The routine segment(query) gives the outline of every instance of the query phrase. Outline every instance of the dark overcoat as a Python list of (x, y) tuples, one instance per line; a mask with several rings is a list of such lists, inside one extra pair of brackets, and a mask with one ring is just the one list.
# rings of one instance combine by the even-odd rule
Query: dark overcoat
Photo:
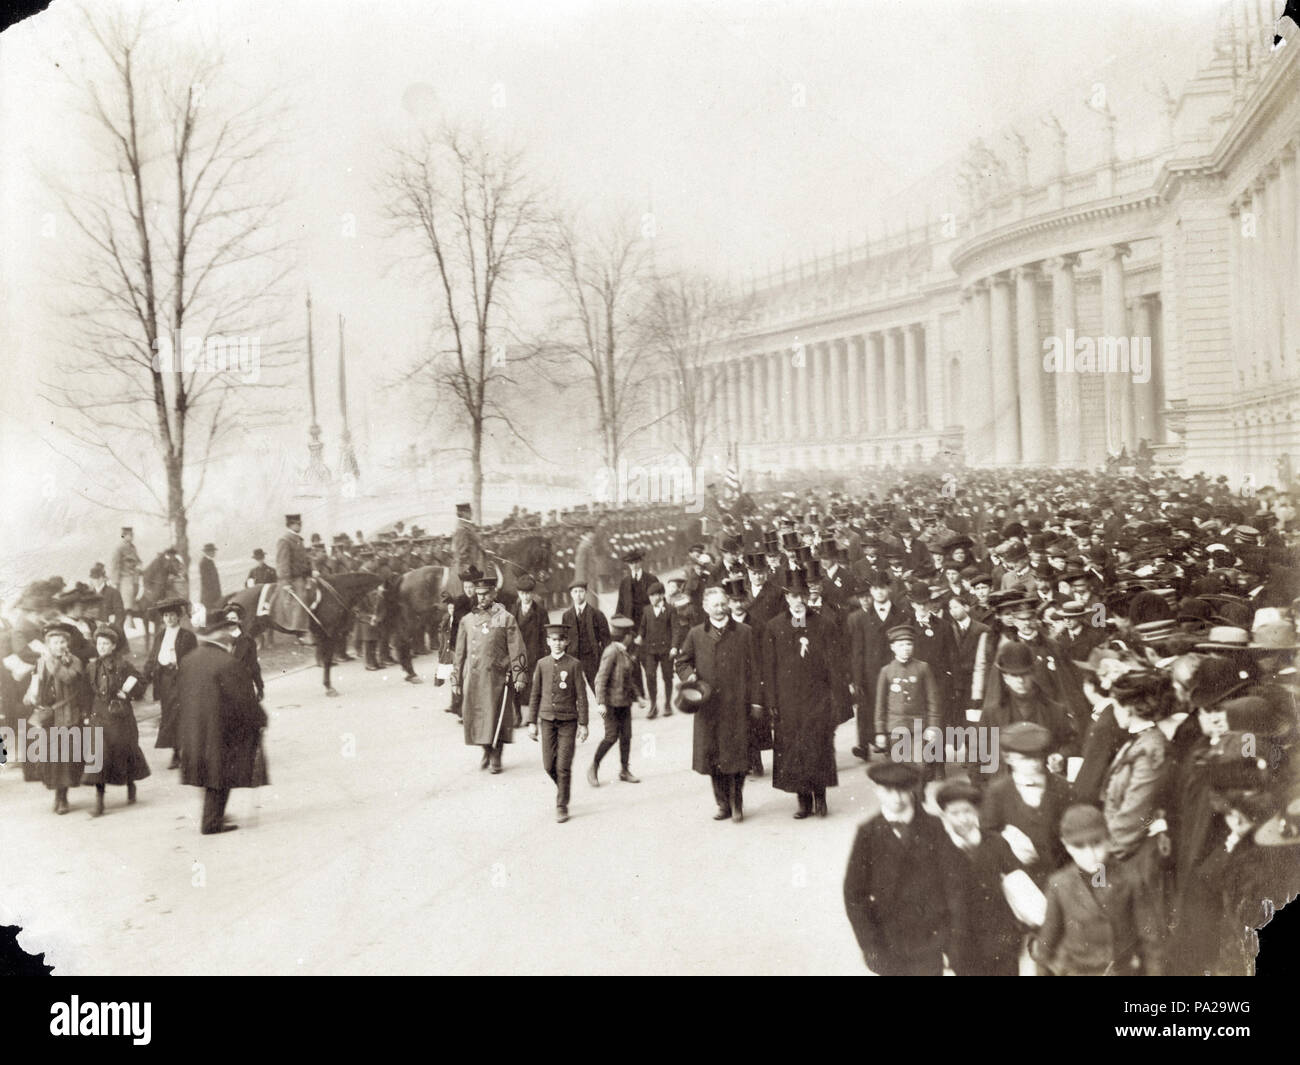
[(177, 688), (179, 665), (197, 644), (197, 638), (191, 630), (181, 628), (176, 636), (175, 649), (178, 667), (160, 666), (157, 661), (165, 629), (159, 629), (144, 670), (144, 679), (153, 683), (155, 693), (160, 703), (160, 721), (154, 748), (175, 748), (177, 744), (177, 734), (180, 712), (180, 706)]
[(779, 615), (764, 626), (763, 641), (764, 696), (773, 724), (773, 787), (783, 791), (797, 793), (837, 785), (833, 734), (848, 696), (846, 675), (829, 624), (811, 612), (806, 615), (807, 626), (796, 628), (789, 614)]
[(675, 660), (677, 675), (684, 680), (693, 673), (711, 687), (711, 694), (694, 716), (692, 769), (700, 773), (744, 774), (749, 770), (749, 722), (751, 705), (764, 706), (758, 653), (751, 628), (729, 618), (720, 630), (707, 621), (690, 629)]
[(967, 908), (962, 886), (953, 874), (953, 864), (943, 860), (944, 847), (951, 846), (938, 820), (917, 810), (902, 839), (897, 838), (887, 821), (879, 815), (860, 825), (851, 851), (843, 892), (847, 914), (869, 969), (878, 975), (941, 975), (943, 952), (951, 952), (967, 938)]
[[(72, 654), (66, 662), (41, 655), (25, 701), (36, 708), (29, 718), (33, 724), (48, 729), (80, 729), (90, 715), (91, 693), (85, 666)], [(46, 761), (39, 764), (38, 776), (48, 788), (55, 790), (79, 786), (83, 774), (83, 761), (75, 757), (76, 751), (56, 739), (54, 733), (47, 733)], [(76, 746), (80, 747), (79, 737)]]
[[(102, 765), (98, 773), (86, 772), (81, 782), (86, 785), (125, 785), (150, 776), (151, 770), (139, 744), (139, 734), (131, 697), (145, 689), (139, 674), (124, 655), (115, 654), (105, 658), (95, 658), (89, 665), (92, 698), (91, 725), (102, 729)], [(136, 683), (125, 699), (118, 698), (118, 693), (132, 677)]]
[(177, 687), (181, 708), (178, 732), (181, 748), (181, 780), (186, 785), (218, 789), (258, 787), (268, 783), (261, 751), (261, 732), (268, 718), (255, 697), (253, 681), (239, 661), (220, 646), (204, 641), (182, 659), (178, 673)]

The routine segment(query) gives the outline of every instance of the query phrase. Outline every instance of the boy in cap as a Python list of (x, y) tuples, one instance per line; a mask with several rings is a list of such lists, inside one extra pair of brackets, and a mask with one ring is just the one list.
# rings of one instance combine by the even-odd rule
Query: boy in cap
[(632, 705), (645, 701), (639, 664), (630, 651), (635, 635), (634, 624), (630, 618), (618, 616), (611, 620), (612, 640), (602, 654), (593, 688), (597, 702), (597, 710), (605, 723), (605, 736), (599, 744), (587, 774), (588, 784), (599, 787), (598, 768), (605, 754), (617, 743), (620, 750), (620, 781), (635, 783), (641, 782), (630, 772), (631, 726)]
[(567, 821), (575, 745), (587, 740), (588, 706), (581, 664), (566, 652), (566, 627), (561, 624), (547, 624), (546, 637), (550, 653), (537, 661), (533, 671), (526, 724), (532, 740), (541, 739), (543, 768), (557, 785), (556, 819), (560, 824)]
[(1069, 807), (1060, 821), (1060, 839), (1073, 862), (1049, 877), (1046, 893), (1046, 914), (1041, 930), (1031, 945), (1031, 956), (1054, 975), (1162, 975), (1162, 963), (1156, 922), (1149, 919), (1147, 903), (1136, 881), (1124, 866), (1109, 862), (1110, 846), (1104, 816), (1096, 807), (1080, 804)]
[(871, 765), (867, 770), (879, 798), (880, 812), (859, 826), (850, 855), (843, 888), (846, 911), (868, 968), (877, 975), (942, 975), (944, 952), (954, 953), (953, 944), (963, 941), (967, 934), (966, 904), (960, 882), (953, 874), (954, 864), (943, 860), (946, 837), (937, 820), (919, 809), (916, 794), (922, 778), (918, 769), (908, 764), (890, 761)]
[(939, 688), (928, 665), (912, 658), (915, 645), (915, 629), (910, 625), (899, 625), (889, 630), (887, 634), (893, 660), (882, 668), (876, 685), (875, 723), (876, 727), (875, 745), (878, 750), (886, 750), (892, 738), (897, 746), (907, 737), (906, 749), (911, 753), (906, 760), (920, 764), (923, 752), (911, 741), (918, 730), (929, 739), (933, 730), (943, 731), (942, 707)]
[(1041, 889), (1049, 877), (1069, 859), (1059, 840), (1058, 829), (1061, 817), (1069, 805), (1070, 791), (1063, 777), (1048, 771), (1046, 761), (1051, 741), (1051, 733), (1039, 724), (1023, 721), (1002, 727), (998, 733), (1000, 754), (1009, 771), (992, 782), (988, 788), (981, 811), (981, 824), (986, 833), (999, 835), (1007, 842), (1019, 864)]
[(667, 604), (664, 586), (657, 579), (647, 589), (649, 602), (642, 614), (637, 638), (644, 661), (646, 687), (649, 706), (648, 719), (654, 719), (658, 713), (657, 701), (659, 680), (662, 676), (665, 699), (665, 716), (671, 715), (673, 630), (674, 610)]

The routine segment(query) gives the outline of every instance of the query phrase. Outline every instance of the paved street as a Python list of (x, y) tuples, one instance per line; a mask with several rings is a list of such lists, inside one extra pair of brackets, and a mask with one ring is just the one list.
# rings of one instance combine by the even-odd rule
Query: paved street
[(455, 718), (444, 712), (451, 688), (432, 684), (433, 658), (416, 659), (426, 684), (405, 685), (397, 668), (373, 674), (350, 662), (335, 674), (341, 698), (325, 699), (316, 669), (293, 672), (268, 682), (266, 748), (272, 786), (233, 792), (229, 810), (240, 831), (206, 838), (197, 831), (202, 792), (180, 785), (164, 751), (153, 750), (154, 722), (142, 724), (142, 741), (153, 768), (134, 807), (125, 806), (125, 788), (109, 789), (107, 815), (92, 820), (93, 788), (75, 789), (71, 814), (55, 817), (49, 792), (10, 766), (0, 772), (0, 923), (21, 923), (25, 948), (46, 953), (57, 972), (77, 974), (214, 973), (864, 973), (840, 900), (843, 869), (856, 824), (873, 810), (870, 783), (851, 754), (851, 725), (839, 729), (840, 787), (829, 792), (830, 818), (793, 821), (794, 797), (772, 790), (769, 776), (747, 784), (745, 823), (715, 823), (709, 781), (690, 770), (690, 717), (635, 721), (633, 767), (642, 784), (618, 783), (617, 748), (606, 757), (599, 790), (582, 779), (600, 730), (578, 752), (570, 823), (553, 823), (554, 787), (541, 769), (538, 746), (520, 729), (497, 777), (478, 769), (479, 748), (466, 748)]

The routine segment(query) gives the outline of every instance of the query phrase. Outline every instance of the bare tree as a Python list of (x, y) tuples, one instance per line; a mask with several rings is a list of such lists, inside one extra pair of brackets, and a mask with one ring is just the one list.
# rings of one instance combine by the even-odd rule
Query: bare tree
[(432, 285), (437, 321), (436, 335), (430, 350), (415, 360), (402, 382), (453, 396), (457, 422), (468, 433), (475, 519), (482, 521), (484, 429), (500, 421), (522, 442), (500, 394), (517, 383), (507, 353), (510, 330), (510, 286), (537, 260), (544, 217), (536, 188), (526, 174), (522, 152), (497, 146), (484, 135), (447, 126), (438, 135), (422, 134), (413, 147), (396, 147), (381, 183), (395, 236), (407, 238)]
[(691, 469), (699, 469), (706, 445), (718, 428), (718, 410), (721, 393), (717, 358), (750, 317), (750, 300), (733, 298), (707, 276), (683, 274), (658, 281), (648, 302), (643, 327), (644, 343), (670, 373), (673, 384), (672, 406), (666, 416), (674, 422), (678, 431), (672, 434), (676, 448)]
[[(67, 317), (72, 336), (67, 354), (56, 361), (57, 376), (44, 384), (46, 399), (69, 412), (70, 434), (84, 445), (111, 458), (168, 522), (177, 549), (188, 567), (188, 514), (202, 488), (212, 451), (234, 428), (250, 429), (255, 405), (247, 402), (259, 388), (273, 387), (279, 348), (269, 334), (286, 268), (277, 261), (283, 248), (272, 223), (284, 194), (268, 190), (265, 174), (272, 142), (266, 105), (240, 108), (223, 100), (229, 90), (221, 56), (202, 47), (187, 55), (160, 51), (166, 37), (140, 13), (103, 15), (85, 8), (81, 14), (104, 74), (75, 84), (84, 96), (92, 143), (105, 164), (101, 172), (82, 171), (75, 186), (59, 182), (61, 203), (77, 237), (75, 273), (68, 278), (74, 306)], [(131, 512), (127, 496), (108, 499), (80, 493), (99, 506)], [(146, 461), (150, 448), (158, 455), (165, 487), (157, 491)]]
[(623, 217), (591, 228), (575, 213), (553, 219), (546, 243), (545, 270), (560, 293), (561, 311), (537, 347), (544, 360), (570, 375), (575, 367), (591, 388), (605, 465), (616, 470), (626, 443), (645, 427), (638, 387), (646, 377), (641, 319), (651, 290), (651, 261), (649, 245), (637, 221)]

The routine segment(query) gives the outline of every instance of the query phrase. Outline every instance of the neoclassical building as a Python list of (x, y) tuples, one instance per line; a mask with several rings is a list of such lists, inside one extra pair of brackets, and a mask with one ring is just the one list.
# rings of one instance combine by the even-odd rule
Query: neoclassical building
[[(1039, 123), (1035, 147), (1013, 130), (1002, 158), (978, 141), (951, 174), (954, 209), (856, 250), (754, 282), (744, 329), (702, 370), (716, 375), (713, 443), (738, 447), (742, 467), (755, 472), (955, 460), (974, 465), (1099, 466), (1110, 456), (1150, 446), (1160, 464), (1274, 484), (1294, 477), (1300, 453), (1300, 229), (1297, 147), (1300, 142), (1300, 39), (1271, 52), (1272, 4), (1235, 0), (1226, 9), (1208, 59), (1188, 81), (1146, 113), (1127, 116), (1141, 150), (1117, 151), (1115, 105), (1101, 99), (1085, 152), (1067, 150), (1067, 129), (1051, 114)], [(651, 382), (656, 413), (670, 413), (686, 383), (667, 373)], [(653, 445), (663, 447), (672, 431), (669, 417)]]

